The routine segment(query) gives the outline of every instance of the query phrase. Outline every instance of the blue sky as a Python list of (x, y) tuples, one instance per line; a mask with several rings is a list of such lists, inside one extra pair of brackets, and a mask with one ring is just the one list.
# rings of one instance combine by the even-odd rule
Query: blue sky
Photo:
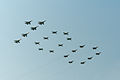
[[(0, 20), (1, 24), (0, 35), (1, 36), (0, 41), (0, 80), (66, 80), (81, 80), (79, 79), (86, 80), (120, 80), (120, 75), (119, 77), (120, 71), (120, 48), (119, 50), (120, 40), (119, 36), (120, 32), (120, 23), (119, 25), (120, 17), (120, 1), (118, 0), (61, 0), (18, 0), (0, 0)], [(25, 20), (33, 20), (31, 27), (32, 26), (36, 26), (38, 21), (43, 20), (47, 20), (45, 25), (39, 27), (37, 31), (31, 31), (30, 26), (26, 26), (24, 23)], [(88, 60), (86, 58), (90, 56), (94, 56), (95, 52), (91, 48), (96, 45), (100, 47), (97, 51), (101, 51), (102, 55), (93, 57), (95, 58), (91, 61), (87, 61), (85, 65), (80, 65), (80, 61)], [(69, 31), (70, 33), (69, 37), (72, 37), (72, 41), (65, 41), (66, 36), (63, 36), (62, 33), (64, 31)], [(20, 44), (14, 44), (14, 40), (21, 38), (23, 39)], [(22, 38), (21, 33), (30, 32), (27, 38), (23, 38)], [(78, 48), (79, 50), (75, 55), (70, 52), (71, 49), (75, 49)], [(49, 54), (48, 51), (50, 49), (56, 49), (56, 54)], [(44, 36), (50, 36), (50, 41), (45, 41), (41, 38)], [(73, 54), (67, 59), (63, 59), (63, 54)], [(62, 48), (56, 47), (58, 43), (63, 43), (66, 45)], [(57, 35), (52, 35), (50, 31), (55, 30), (59, 31)], [(81, 50), (78, 46), (82, 44), (86, 44), (85, 48)], [(40, 41), (41, 45), (39, 46), (34, 45), (34, 41)], [(46, 49), (42, 52), (38, 51), (38, 47), (43, 47)], [(76, 61), (71, 65), (66, 62), (70, 60)]]

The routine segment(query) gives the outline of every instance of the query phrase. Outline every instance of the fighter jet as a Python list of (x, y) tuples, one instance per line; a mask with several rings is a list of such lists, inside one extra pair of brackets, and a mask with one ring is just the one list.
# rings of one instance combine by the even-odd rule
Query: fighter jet
[(45, 20), (43, 21), (39, 21), (38, 24), (41, 25), (45, 25), (43, 24), (47, 21)]
[(65, 57), (66, 58), (70, 55), (68, 54), (63, 56)]
[(63, 32), (64, 35), (69, 35), (69, 32)]
[(72, 40), (72, 38), (68, 37), (67, 40)]
[(46, 40), (48, 40), (48, 37), (42, 37)]
[(80, 48), (84, 48), (85, 45), (81, 45)]
[(73, 49), (72, 52), (76, 52), (77, 50), (78, 49)]
[(32, 20), (30, 21), (25, 21), (26, 26), (27, 25), (31, 25)]
[(52, 31), (52, 34), (57, 34), (57, 31)]
[(54, 50), (49, 50), (50, 53), (54, 53)]
[(43, 50), (43, 48), (39, 48), (38, 50)]
[(93, 47), (93, 50), (95, 50), (99, 47), (95, 46), (97, 47)]
[(58, 44), (59, 47), (63, 47), (63, 44)]
[(94, 57), (88, 57), (88, 60), (90, 60)]
[(86, 61), (82, 61), (81, 64), (85, 64)]
[(17, 39), (19, 40), (14, 40), (15, 43), (20, 43), (20, 40), (22, 39)]
[(37, 27), (31, 27), (31, 31), (32, 29), (33, 31), (38, 29), (36, 28), (40, 26), (35, 26)]
[(36, 42), (38, 41), (34, 42), (36, 45), (40, 45), (40, 42)]
[(67, 63), (71, 63), (70, 64), (74, 62), (75, 61), (71, 60)]
[(28, 32), (21, 35), (24, 37), (28, 37), (26, 36), (30, 33)]
[(96, 55), (100, 55), (102, 53), (100, 52), (96, 52)]

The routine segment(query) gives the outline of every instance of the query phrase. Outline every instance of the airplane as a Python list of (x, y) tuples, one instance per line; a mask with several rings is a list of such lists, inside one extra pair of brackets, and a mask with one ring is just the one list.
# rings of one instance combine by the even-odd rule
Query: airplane
[(47, 40), (48, 40), (48, 37), (42, 37)]
[(86, 61), (82, 61), (84, 62), (81, 62), (81, 64), (85, 64)]
[(45, 20), (43, 21), (39, 21), (38, 24), (41, 25), (45, 25), (43, 24), (47, 21)]
[(52, 34), (57, 34), (57, 31), (52, 31)]
[(36, 45), (40, 45), (40, 42), (36, 42), (38, 41), (34, 42)]
[(88, 60), (90, 60), (94, 57), (88, 57)]
[(69, 35), (69, 32), (63, 32), (64, 35)]
[(86, 45), (81, 45), (80, 48), (82, 48)]
[(76, 52), (77, 50), (78, 49), (74, 49), (73, 51), (72, 49), (72, 52)]
[(15, 43), (20, 43), (20, 40), (22, 39), (17, 39), (19, 40), (14, 40)]
[(36, 28), (40, 26), (35, 26), (37, 27), (31, 27), (31, 31), (32, 29), (33, 31), (38, 29)]
[(28, 32), (21, 35), (24, 37), (28, 37), (26, 36), (30, 33)]
[(54, 53), (54, 50), (49, 50), (50, 53)]
[(93, 47), (93, 50), (95, 50), (99, 47), (95, 46), (97, 47)]
[(30, 21), (25, 21), (26, 26), (27, 25), (31, 25), (32, 20)]
[(65, 57), (66, 58), (70, 55), (68, 54), (63, 56)]
[(97, 52), (96, 55), (100, 55), (101, 53), (102, 52)]
[(60, 46), (63, 47), (63, 44), (58, 44), (59, 48)]
[(70, 64), (74, 62), (73, 60), (72, 60), (67, 63), (71, 63)]
[(39, 48), (38, 50), (43, 50), (43, 48)]
[(68, 39), (67, 37), (67, 40), (71, 40), (73, 39), (69, 37)]

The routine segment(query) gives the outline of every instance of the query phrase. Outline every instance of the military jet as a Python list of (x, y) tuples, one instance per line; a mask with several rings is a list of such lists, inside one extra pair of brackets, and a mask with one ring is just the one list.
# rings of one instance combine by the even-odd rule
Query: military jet
[(43, 50), (43, 48), (39, 48), (38, 50)]
[(31, 31), (32, 29), (33, 31), (38, 29), (36, 28), (40, 26), (35, 26), (37, 27), (31, 27)]
[(94, 57), (88, 57), (88, 60), (90, 60)]
[(25, 21), (26, 26), (27, 25), (31, 25), (32, 20), (30, 21)]
[(68, 54), (63, 56), (65, 57), (66, 58), (70, 55)]
[(50, 53), (54, 53), (54, 50), (49, 50)]
[(93, 50), (95, 50), (99, 47), (95, 46), (97, 47), (93, 47)]
[(68, 37), (67, 40), (72, 40), (72, 38)]
[(36, 45), (40, 45), (40, 42), (36, 42), (38, 41), (34, 42)]
[(100, 52), (96, 52), (96, 55), (100, 55), (102, 53)]
[(71, 63), (70, 64), (74, 62), (75, 61), (71, 60), (67, 63)]
[(47, 21), (45, 20), (43, 21), (39, 21), (38, 24), (41, 25), (45, 25), (43, 24)]
[(22, 39), (17, 39), (19, 40), (14, 40), (15, 43), (20, 43), (20, 40)]
[(63, 47), (63, 44), (58, 44), (59, 47)]
[(78, 49), (73, 49), (72, 52), (76, 52), (77, 50)]
[(21, 35), (24, 37), (28, 37), (26, 36), (30, 33), (28, 32)]
[(42, 37), (46, 40), (48, 40), (48, 37)]
[(81, 64), (85, 64), (86, 61), (82, 61)]
[(69, 32), (63, 32), (64, 35), (69, 35)]
[(82, 48), (86, 45), (81, 45), (80, 48)]
[(52, 31), (52, 34), (57, 34), (57, 31)]

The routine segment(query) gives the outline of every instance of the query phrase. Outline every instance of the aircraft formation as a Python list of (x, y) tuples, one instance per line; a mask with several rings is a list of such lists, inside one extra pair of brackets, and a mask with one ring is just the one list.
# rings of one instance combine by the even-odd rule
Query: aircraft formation
[[(33, 26), (29, 28), (33, 31), (37, 30), (37, 28), (41, 25), (44, 25), (46, 21), (46, 20), (42, 21), (39, 21), (38, 24), (39, 26)], [(86, 58), (88, 59), (83, 61), (80, 61), (80, 64), (84, 64), (88, 61), (87, 60), (92, 60), (95, 56), (90, 56)], [(22, 39), (21, 38), (19, 39), (14, 40), (14, 43), (19, 44), (20, 44)], [(23, 37), (27, 37), (28, 36), (30, 32), (27, 32), (20, 35)], [(25, 21), (25, 25), (31, 25), (32, 21), (32, 20), (28, 21)], [(95, 51), (100, 47), (97, 46), (95, 46), (90, 49)], [(71, 54), (66, 54), (62, 56), (64, 57), (62, 58), (66, 58), (70, 57)], [(75, 53), (79, 50), (77, 49), (72, 49), (71, 52), (73, 53)], [(86, 45), (85, 44), (83, 45), (79, 45), (79, 48), (83, 49), (81, 48), (85, 48)], [(61, 44), (57, 44), (59, 48), (60, 47), (64, 47), (64, 45), (62, 42)], [(50, 49), (49, 52), (50, 53), (55, 53), (55, 50), (54, 49)], [(57, 36), (58, 32), (59, 31), (52, 31), (51, 35), (52, 34), (56, 34)], [(49, 40), (49, 37), (48, 36), (44, 36), (43, 39), (45, 40)], [(66, 39), (67, 41), (71, 41), (72, 39), (72, 37), (67, 37)], [(34, 44), (36, 45), (40, 45), (40, 42), (39, 41), (35, 41)], [(63, 36), (64, 35), (68, 36), (69, 34), (69, 32), (63, 32)], [(95, 55), (97, 56), (101, 54), (103, 52), (96, 52)], [(45, 49), (42, 47), (37, 49), (40, 51), (43, 51)], [(75, 61), (73, 60), (69, 60), (68, 63), (71, 64)]]

